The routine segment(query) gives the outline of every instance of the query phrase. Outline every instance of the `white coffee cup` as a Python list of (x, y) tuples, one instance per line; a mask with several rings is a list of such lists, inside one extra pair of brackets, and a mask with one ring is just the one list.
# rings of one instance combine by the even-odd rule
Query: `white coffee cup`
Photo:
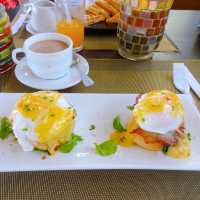
[(62, 19), (62, 14), (59, 10), (59, 9), (55, 3), (48, 0), (40, 0), (33, 3), (32, 8), (30, 19), (30, 25), (34, 31), (39, 32), (37, 33), (50, 32), (55, 32), (56, 28), (56, 23), (60, 20)]
[[(72, 50), (73, 44), (72, 40), (68, 37), (64, 35), (57, 33), (40, 33), (42, 34), (37, 34), (26, 39), (24, 43), (22, 48), (18, 48), (13, 50), (12, 54), (12, 58), (13, 60), (16, 64), (20, 64), (21, 61), (17, 59), (17, 54), (20, 53), (24, 53), (26, 58), (27, 67), (29, 67), (34, 74), (39, 77), (45, 79), (57, 79), (65, 75), (69, 74), (69, 70), (72, 63)], [(53, 53), (39, 53), (31, 50), (30, 47), (33, 44), (40, 41), (44, 41), (45, 40), (58, 40), (66, 43), (67, 44), (67, 48), (63, 50)]]

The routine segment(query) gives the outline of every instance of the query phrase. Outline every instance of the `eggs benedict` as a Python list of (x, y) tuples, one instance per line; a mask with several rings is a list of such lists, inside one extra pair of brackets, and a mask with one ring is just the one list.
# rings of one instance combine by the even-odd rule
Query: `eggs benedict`
[(22, 96), (17, 102), (11, 114), (13, 132), (19, 143), (24, 151), (31, 151), (35, 148), (42, 150), (47, 150), (51, 155), (55, 154), (60, 145), (69, 141), (71, 137), (75, 122), (76, 113), (72, 106), (66, 100), (63, 95), (57, 92), (43, 91), (32, 93), (28, 93)]
[(136, 103), (132, 112), (132, 116), (128, 123), (126, 131), (124, 135), (125, 137), (123, 142), (117, 137), (122, 137), (123, 133), (118, 134), (116, 132), (111, 135), (111, 137), (116, 139), (116, 141), (123, 146), (126, 146), (123, 144), (135, 144), (145, 149), (155, 151), (163, 151), (166, 155), (177, 158), (184, 158), (189, 157), (191, 153), (190, 138), (186, 132), (184, 125), (184, 109), (180, 99), (176, 94), (170, 91), (166, 90), (155, 90), (140, 96), (137, 98)]

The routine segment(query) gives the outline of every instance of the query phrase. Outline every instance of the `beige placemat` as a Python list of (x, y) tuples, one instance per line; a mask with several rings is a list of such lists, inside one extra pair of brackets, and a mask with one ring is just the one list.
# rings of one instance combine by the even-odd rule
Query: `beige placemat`
[[(110, 34), (106, 35), (106, 34), (101, 35), (103, 34), (96, 35), (98, 34), (92, 35), (91, 34), (85, 36), (84, 49), (89, 50), (117, 50), (117, 37), (116, 39), (115, 35)], [(163, 39), (161, 41), (159, 47), (154, 51), (159, 52), (178, 52), (178, 49), (175, 44), (171, 41), (167, 35), (164, 35)], [(30, 35), (30, 34), (26, 32), (24, 28), (22, 28), (14, 37), (14, 42), (16, 47), (20, 47), (22, 46), (25, 39), (31, 36)]]
[[(9, 199), (18, 200), (48, 200), (52, 199), (59, 200), (133, 200), (200, 200), (200, 172), (180, 171), (182, 172), (170, 171), (134, 170), (98, 170), (86, 171), (83, 170), (79, 171), (37, 172), (9, 173), (0, 173), (0, 199), (5, 200)], [(87, 88), (80, 84), (69, 89), (63, 90), (63, 92), (92, 93), (98, 92), (101, 93), (142, 93), (154, 89), (165, 89), (175, 90), (172, 80), (172, 61), (156, 61), (134, 62), (123, 59), (114, 60), (108, 59), (88, 59), (90, 66), (90, 76), (95, 80), (95, 84), (91, 87)], [(0, 81), (0, 92), (30, 92), (34, 90), (25, 86), (17, 81), (13, 72), (4, 75)], [(180, 62), (185, 62), (193, 74), (200, 80), (200, 61), (182, 61)], [(180, 161), (180, 165), (186, 164), (186, 161)], [(200, 107), (199, 99), (196, 103)]]
[[(99, 34), (101, 35), (90, 35), (85, 37), (85, 39), (84, 48), (88, 50), (117, 50), (117, 39), (115, 36), (111, 35), (105, 35)], [(164, 35), (162, 40), (161, 41), (159, 47), (154, 51), (157, 52), (178, 52), (178, 49), (175, 44), (171, 41), (167, 35)]]

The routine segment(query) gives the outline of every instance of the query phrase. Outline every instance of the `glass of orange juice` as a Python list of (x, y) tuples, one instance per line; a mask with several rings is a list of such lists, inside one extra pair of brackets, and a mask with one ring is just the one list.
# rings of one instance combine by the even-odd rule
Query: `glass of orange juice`
[(68, 36), (72, 39), (73, 43), (73, 50), (77, 52), (83, 49), (84, 35), (84, 24), (85, 6), (85, 0), (65, 0), (65, 2), (67, 5), (68, 9), (66, 10), (69, 10), (64, 12), (68, 12), (67, 15), (70, 15), (70, 20), (65, 17), (61, 20), (57, 22), (56, 29), (57, 32)]

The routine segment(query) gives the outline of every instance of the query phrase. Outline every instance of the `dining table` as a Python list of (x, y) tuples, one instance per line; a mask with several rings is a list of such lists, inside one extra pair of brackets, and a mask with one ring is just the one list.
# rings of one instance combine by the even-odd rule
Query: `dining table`
[[(7, 199), (52, 199), (111, 200), (113, 199), (126, 200), (140, 199), (145, 200), (196, 200), (200, 199), (200, 172), (196, 171), (160, 170), (111, 169), (107, 170), (74, 170), (52, 171), (0, 172), (0, 199), (6, 200)], [(90, 87), (86, 87), (81, 83), (73, 87), (59, 91), (65, 93), (143, 93), (157, 89), (167, 89), (179, 93), (179, 91), (174, 87), (172, 79), (172, 64), (175, 62), (184, 62), (197, 80), (200, 81), (200, 39), (199, 35), (200, 31), (197, 26), (200, 22), (200, 11), (187, 10), (171, 10), (166, 30), (166, 34), (177, 48), (178, 52), (155, 52), (152, 59), (138, 62), (127, 60), (119, 56), (117, 49), (101, 49), (101, 42), (106, 38), (111, 40), (116, 37), (116, 31), (96, 30), (86, 30), (85, 37), (86, 42), (92, 37), (99, 38), (98, 48), (83, 49), (80, 54), (86, 58), (90, 67), (89, 75), (96, 83)], [(10, 92), (14, 93), (23, 92), (21, 93), (38, 91), (22, 84), (15, 78), (14, 69), (0, 76), (0, 92)], [(17, 35), (13, 38), (16, 40), (20, 38), (20, 42), (31, 35), (23, 30), (23, 34)], [(197, 96), (191, 92), (197, 106), (200, 110), (200, 102)]]

